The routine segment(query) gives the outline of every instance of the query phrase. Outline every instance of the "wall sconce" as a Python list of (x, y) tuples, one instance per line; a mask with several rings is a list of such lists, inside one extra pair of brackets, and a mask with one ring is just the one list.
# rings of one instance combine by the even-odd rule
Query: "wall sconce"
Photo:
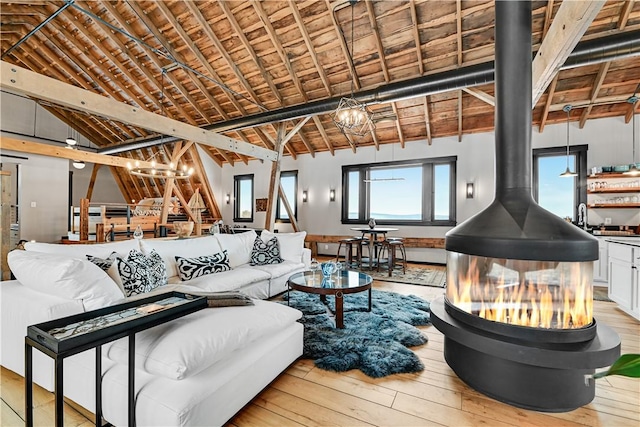
[(230, 204), (230, 195), (228, 192), (225, 197), (225, 200), (226, 204)]
[(475, 189), (474, 187), (474, 183), (472, 182), (468, 182), (466, 185), (466, 197), (467, 199), (471, 199), (474, 198)]
[(308, 192), (307, 190), (303, 190), (302, 193), (302, 202), (307, 202), (308, 200)]
[(329, 195), (330, 199), (330, 202), (334, 202), (335, 200), (336, 192), (335, 194), (335, 189), (330, 189)]

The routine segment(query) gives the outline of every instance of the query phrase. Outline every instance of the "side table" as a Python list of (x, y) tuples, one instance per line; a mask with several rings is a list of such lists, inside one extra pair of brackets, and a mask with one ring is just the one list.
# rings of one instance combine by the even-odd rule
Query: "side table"
[(162, 294), (54, 320), (34, 325), (28, 326), (25, 341), (25, 418), (27, 427), (33, 427), (33, 390), (32, 349), (35, 348), (54, 359), (55, 427), (62, 427), (64, 423), (63, 400), (63, 360), (67, 357), (94, 348), (96, 353), (96, 403), (95, 426), (101, 426), (102, 414), (102, 405), (101, 386), (102, 380), (101, 345), (128, 336), (129, 340), (128, 357), (128, 426), (135, 426), (135, 333), (189, 314), (207, 307), (207, 297), (190, 295), (178, 292), (168, 292)]

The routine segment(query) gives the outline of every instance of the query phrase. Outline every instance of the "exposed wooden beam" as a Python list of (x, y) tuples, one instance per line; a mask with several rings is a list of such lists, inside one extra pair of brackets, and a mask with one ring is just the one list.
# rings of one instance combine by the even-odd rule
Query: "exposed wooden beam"
[(456, 33), (457, 55), (457, 62), (458, 66), (462, 66), (462, 23), (461, 0), (456, 0)]
[[(200, 25), (200, 29), (206, 34), (207, 40), (211, 42), (239, 81), (242, 86), (247, 92), (253, 101), (260, 103), (259, 98), (240, 70), (233, 61), (219, 40), (198, 8), (195, 2), (184, 2), (185, 5), (196, 19)], [(246, 114), (245, 110), (234, 95), (225, 90), (225, 94), (240, 113)], [(222, 80), (209, 64), (207, 68), (215, 80), (222, 81)]]
[(282, 187), (281, 182), (278, 185), (278, 192), (280, 197), (287, 212), (292, 228), (294, 232), (298, 232), (299, 229), (295, 215), (289, 203), (286, 195)]
[(309, 54), (328, 94), (330, 97), (332, 94), (331, 86), (324, 69), (321, 65), (316, 54), (316, 50), (311, 41), (311, 38), (308, 32), (305, 24), (301, 16), (296, 3), (294, 0), (288, 0), (288, 3), (299, 29), (301, 33)]
[(628, 22), (630, 12), (633, 8), (635, 0), (624, 0), (622, 5), (622, 9), (619, 17), (617, 26), (619, 30), (624, 30)]
[(638, 114), (640, 110), (640, 102), (636, 102), (633, 104), (629, 105), (628, 111), (625, 115), (625, 123), (629, 123), (632, 119), (634, 114)]
[[(262, 6), (261, 2), (253, 1), (251, 4), (261, 19), (270, 40), (282, 62), (287, 70), (290, 77), (298, 91), (305, 101), (309, 101), (305, 90), (285, 51), (273, 26), (270, 18)], [(263, 66), (259, 62), (258, 66)]]
[(532, 106), (535, 106), (537, 102), (553, 79), (591, 23), (605, 3), (605, 0), (589, 0), (587, 1), (563, 1), (537, 53), (532, 66)]
[(271, 168), (267, 205), (267, 209), (265, 219), (265, 229), (272, 231), (275, 223), (275, 211), (276, 213), (275, 205), (277, 201), (278, 192), (280, 181), (281, 162), (283, 151), (286, 144), (282, 142), (285, 140), (285, 123), (280, 121), (278, 129), (276, 140), (274, 144), (278, 153), (278, 160), (272, 163)]
[(8, 89), (38, 99), (44, 99), (54, 103), (89, 113), (94, 114), (155, 131), (164, 134), (191, 141), (248, 155), (263, 160), (275, 160), (277, 156), (274, 152), (258, 146), (241, 141), (234, 140), (225, 136), (140, 109), (99, 95), (13, 65), (1, 60), (0, 65), (0, 87)]
[(93, 191), (97, 177), (97, 175), (101, 165), (97, 163), (94, 163), (90, 180), (87, 191), (86, 197), (90, 202), (91, 200)]
[(397, 106), (395, 102), (391, 102), (392, 109), (396, 117), (395, 123), (398, 134), (398, 137), (402, 147), (403, 149), (405, 146), (405, 139), (400, 121), (400, 117)]
[(545, 38), (552, 20), (552, 16), (554, 5), (554, 0), (548, 0), (545, 12), (545, 17), (543, 27), (542, 38), (544, 41), (544, 37)]
[[(626, 102), (630, 95), (625, 93), (624, 95), (620, 95), (602, 96), (595, 99), (594, 103), (598, 105), (616, 104)], [(582, 99), (578, 100), (573, 100), (569, 103), (575, 108), (581, 108), (586, 107), (591, 103), (591, 99)], [(551, 104), (549, 111), (560, 111), (569, 102), (563, 102), (565, 103)]]
[(416, 52), (417, 56), (420, 75), (424, 74), (425, 71), (424, 68), (423, 58), (419, 33), (419, 26), (416, 9), (415, 0), (410, 0), (410, 10), (413, 24), (413, 30), (414, 40), (416, 47)]
[(424, 96), (426, 97), (423, 99), (424, 111), (425, 121), (427, 136), (428, 145), (432, 145), (432, 140), (431, 127), (429, 111), (429, 103), (428, 96)]
[(546, 102), (541, 115), (540, 122), (538, 130), (541, 133), (543, 130), (546, 123), (552, 102), (555, 92), (558, 80), (558, 74), (556, 74), (550, 85), (548, 93)]
[(458, 140), (460, 143), (462, 139), (463, 129), (463, 99), (462, 90), (458, 91)]
[[(54, 157), (72, 160), (79, 160), (87, 162), (126, 168), (128, 163), (132, 161), (122, 157), (106, 155), (86, 151), (76, 150), (70, 150), (65, 147), (57, 146), (8, 137), (3, 135), (0, 138), (1, 145), (3, 150)], [(140, 161), (140, 167), (152, 167), (151, 162)]]
[(242, 43), (245, 49), (252, 58), (261, 75), (271, 90), (273, 96), (278, 100), (280, 104), (284, 104), (282, 97), (269, 74), (265, 69), (259, 57), (253, 48), (250, 42), (245, 35), (245, 32), (238, 23), (227, 2), (223, 1), (216, 3), (220, 8), (235, 31), (235, 35)]
[(610, 62), (605, 62), (600, 65), (600, 68), (594, 82), (591, 93), (590, 103), (582, 112), (579, 123), (579, 127), (582, 129), (586, 122), (595, 102), (597, 98), (605, 78), (610, 66)]
[(218, 204), (210, 186), (210, 182), (207, 178), (206, 172), (203, 165), (198, 151), (196, 145), (191, 145), (190, 150), (191, 156), (193, 160), (193, 166), (196, 171), (198, 176), (203, 177), (202, 184), (202, 191), (205, 202), (209, 209), (211, 216), (217, 219), (221, 219), (222, 217)]
[[(337, 34), (337, 38), (339, 42), (344, 55), (345, 55), (344, 61), (348, 68), (351, 75), (351, 79), (353, 83), (356, 90), (361, 89), (360, 81), (355, 69), (353, 63), (349, 58), (352, 58), (349, 48), (346, 43), (345, 37), (342, 35), (344, 34), (340, 25), (335, 16), (332, 12), (335, 5), (329, 0), (325, 0), (326, 5), (330, 16)], [(349, 7), (355, 7), (355, 3), (354, 5)]]
[(462, 90), (467, 93), (481, 100), (490, 105), (495, 107), (495, 97), (479, 89), (473, 88), (463, 88)]
[(283, 146), (284, 145), (303, 127), (302, 126), (312, 117), (308, 116), (307, 117), (300, 119), (296, 125), (284, 136), (280, 142)]
[(325, 143), (331, 154), (333, 157), (335, 154), (335, 150), (332, 144), (331, 143), (322, 123), (318, 116), (313, 116), (312, 118)]
[(390, 81), (390, 77), (387, 65), (385, 59), (384, 50), (378, 27), (374, 9), (373, 4), (371, 0), (365, 0), (366, 10), (367, 8), (367, 13), (372, 30), (374, 38), (376, 43), (376, 47), (381, 66), (385, 81), (388, 82)]

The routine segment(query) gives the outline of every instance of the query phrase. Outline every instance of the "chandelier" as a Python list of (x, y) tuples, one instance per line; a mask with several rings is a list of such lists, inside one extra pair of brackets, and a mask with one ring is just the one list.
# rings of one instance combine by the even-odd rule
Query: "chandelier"
[[(354, 76), (351, 74), (351, 96), (341, 98), (336, 109), (331, 115), (333, 121), (343, 134), (361, 137), (368, 133), (374, 126), (372, 119), (372, 113), (365, 104), (354, 98)], [(352, 57), (354, 50), (354, 7), (358, 0), (349, 0), (351, 7), (351, 51), (348, 53), (351, 66), (355, 74), (355, 68)]]
[(180, 179), (189, 178), (195, 170), (184, 165), (180, 168), (177, 168), (172, 162), (168, 165), (158, 165), (153, 159), (151, 162), (151, 167), (140, 167), (140, 161), (135, 161), (133, 165), (129, 162), (127, 163), (127, 167), (132, 175), (151, 178), (173, 178)]

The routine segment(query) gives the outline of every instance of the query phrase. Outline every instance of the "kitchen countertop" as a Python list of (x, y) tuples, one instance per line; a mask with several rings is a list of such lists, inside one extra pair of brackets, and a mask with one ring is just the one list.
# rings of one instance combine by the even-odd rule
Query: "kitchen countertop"
[(640, 247), (640, 236), (636, 235), (637, 236), (611, 236), (605, 240), (608, 242), (613, 243), (623, 244), (633, 246)]

